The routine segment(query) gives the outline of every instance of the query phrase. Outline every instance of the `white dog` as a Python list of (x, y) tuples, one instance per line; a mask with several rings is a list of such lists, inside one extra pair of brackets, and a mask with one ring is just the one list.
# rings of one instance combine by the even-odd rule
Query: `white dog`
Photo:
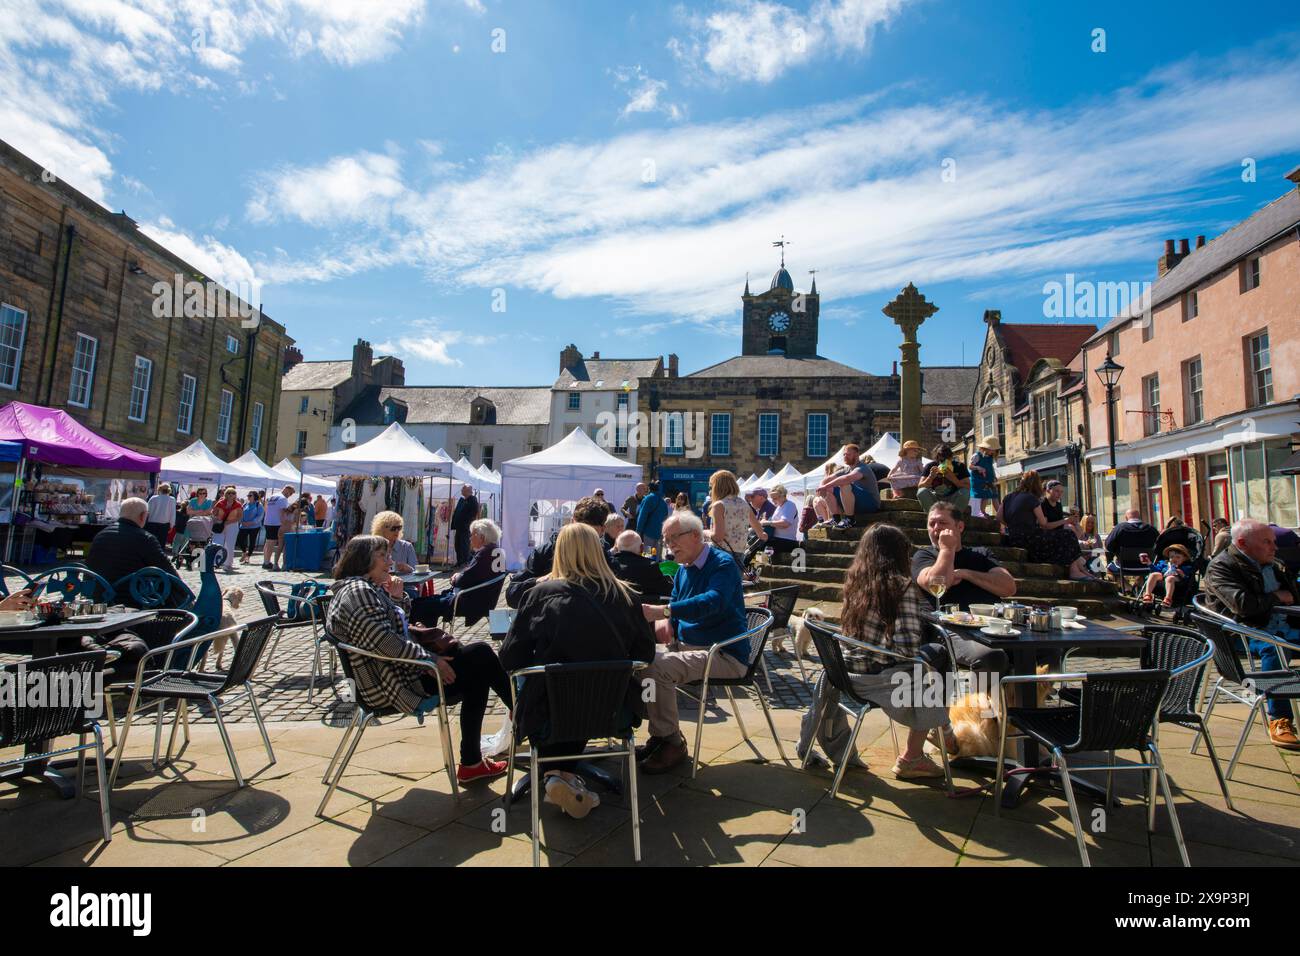
[[(235, 626), (237, 622), (234, 613), (241, 605), (244, 595), (242, 590), (237, 587), (230, 587), (223, 592), (223, 602), (227, 607), (223, 611), (220, 623), (220, 629), (225, 630)], [(214, 638), (212, 649), (216, 656), (214, 669), (218, 671), (222, 670), (225, 649), (230, 637), (230, 635)]]
[(794, 649), (796, 657), (801, 659), (807, 655), (808, 650), (812, 643), (812, 635), (805, 622), (810, 620), (822, 624), (825, 620), (825, 613), (818, 607), (810, 607), (804, 611), (802, 616), (792, 616), (789, 631), (772, 638), (771, 642), (772, 650), (779, 653), (784, 651), (784, 642), (790, 633), (794, 633)]

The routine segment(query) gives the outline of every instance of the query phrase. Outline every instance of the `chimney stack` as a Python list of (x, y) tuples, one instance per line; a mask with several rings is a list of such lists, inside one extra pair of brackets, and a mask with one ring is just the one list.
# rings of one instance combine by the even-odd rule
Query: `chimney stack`
[(592, 360), (600, 360), (600, 351), (594, 351), (591, 356)]
[(983, 320), (987, 325), (994, 326), (1000, 324), (1001, 315), (1000, 310), (986, 310), (984, 313)]
[(673, 378), (677, 378), (679, 374), (679, 360), (677, 354), (673, 353), (668, 356), (668, 377)]
[(581, 353), (574, 344), (570, 344), (561, 352), (560, 361), (560, 372), (562, 373), (566, 370), (572, 370), (578, 368), (582, 362), (582, 357)]
[(358, 339), (353, 350), (351, 374), (353, 380), (359, 384), (369, 382), (373, 361), (373, 354), (370, 343), (362, 339)]
[(1195, 248), (1199, 249), (1205, 246), (1206, 238), (1204, 235), (1198, 235), (1196, 238)]
[(285, 350), (283, 360), (282, 373), (288, 372), (293, 367), (303, 361), (303, 356), (300, 350), (295, 346), (288, 346)]
[[(895, 359), (892, 364), (891, 376), (898, 376), (898, 363)], [(1000, 316), (1000, 313), (994, 311), (994, 315)], [(987, 316), (991, 313), (986, 312), (986, 319), (987, 321)]]
[(1175, 252), (1175, 239), (1165, 239), (1164, 254), (1157, 262), (1157, 276), (1161, 277), (1177, 266), (1189, 253), (1189, 239), (1179, 239), (1179, 248)]

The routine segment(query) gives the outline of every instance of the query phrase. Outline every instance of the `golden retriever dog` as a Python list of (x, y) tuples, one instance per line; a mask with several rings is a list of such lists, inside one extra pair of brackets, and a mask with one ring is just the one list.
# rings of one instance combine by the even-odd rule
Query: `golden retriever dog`
[[(949, 708), (950, 723), (959, 746), (959, 753), (953, 756), (997, 756), (1001, 730), (1000, 719), (993, 702), (987, 693), (981, 691), (960, 696)], [(1043, 707), (1053, 692), (1053, 684), (1036, 684), (1037, 706)], [(1048, 664), (1040, 664), (1036, 673), (1048, 673)]]
[[(224, 630), (235, 626), (237, 622), (234, 613), (240, 606), (244, 597), (243, 591), (237, 587), (232, 587), (223, 591), (223, 602), (226, 606), (223, 610), (220, 623), (220, 629)], [(215, 655), (214, 669), (218, 671), (222, 670), (225, 648), (230, 639), (228, 635), (213, 639), (212, 651)]]
[(807, 656), (808, 650), (812, 644), (812, 636), (804, 621), (810, 620), (819, 623), (825, 622), (825, 613), (818, 607), (810, 607), (804, 611), (802, 616), (791, 616), (789, 633), (785, 632), (771, 639), (771, 649), (778, 654), (784, 651), (784, 643), (790, 633), (794, 633), (794, 648), (796, 656), (801, 659)]

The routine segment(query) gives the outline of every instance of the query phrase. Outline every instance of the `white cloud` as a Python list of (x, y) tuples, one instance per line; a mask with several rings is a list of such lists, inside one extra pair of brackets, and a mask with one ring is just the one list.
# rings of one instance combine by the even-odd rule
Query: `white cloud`
[(668, 88), (667, 82), (651, 78), (639, 65), (632, 67), (620, 67), (611, 71), (617, 83), (626, 89), (629, 99), (622, 111), (623, 117), (635, 113), (663, 112), (670, 120), (682, 120), (685, 115), (685, 109), (679, 104), (660, 100)]
[(359, 221), (377, 222), (386, 218), (393, 202), (404, 194), (399, 160), (395, 156), (364, 152), (349, 156), (336, 157), (321, 165), (307, 168), (286, 166), (260, 178), (247, 205), (247, 215), (255, 222), (263, 223), (285, 218), (294, 218), (311, 225), (337, 225)]
[(888, 24), (908, 0), (817, 0), (806, 12), (769, 0), (733, 0), (722, 9), (706, 15), (687, 15), (688, 37), (670, 39), (669, 49), (690, 68), (724, 79), (770, 83), (792, 68), (814, 60), (867, 52), (876, 28)]
[(468, 333), (443, 328), (437, 319), (421, 319), (403, 323), (406, 333), (375, 345), (376, 353), (391, 354), (408, 360), (412, 359), (438, 365), (460, 367), (465, 364), (462, 360), (452, 355), (449, 350), (454, 345), (480, 347), (496, 343), (501, 336)]
[(238, 292), (253, 306), (260, 305), (265, 289), (264, 280), (245, 256), (234, 248), (209, 235), (194, 238), (166, 218), (156, 223), (140, 223), (140, 231), (201, 271), (204, 276), (215, 280), (230, 290)]
[[(349, 232), (344, 250), (280, 261), (277, 274), (292, 282), (292, 266), (323, 278), (399, 261), (421, 267), (434, 283), (457, 286), (520, 287), (562, 298), (602, 297), (620, 312), (682, 317), (710, 325), (735, 314), (745, 273), (762, 289), (770, 241), (782, 233), (795, 240), (787, 258), (801, 288), (808, 268), (819, 268), (818, 288), (827, 298), (893, 291), (905, 283), (971, 279), (988, 283), (1019, 275), (1107, 268), (1157, 255), (1155, 236), (1217, 177), (1230, 192), (1241, 156), (1270, 157), (1293, 150), (1300, 127), (1300, 57), (1254, 50), (1212, 68), (1200, 64), (1169, 70), (1107, 98), (1030, 114), (971, 97), (930, 104), (861, 99), (738, 120), (626, 133), (594, 143), (557, 143), (521, 153), (500, 152), (448, 174), (407, 183), (399, 204), (387, 196), (368, 197), (321, 226), (346, 225), (373, 208), (367, 229)], [(1261, 202), (1287, 188), (1282, 181), (1259, 185)], [(941, 178), (946, 158), (955, 160), (956, 181)]]

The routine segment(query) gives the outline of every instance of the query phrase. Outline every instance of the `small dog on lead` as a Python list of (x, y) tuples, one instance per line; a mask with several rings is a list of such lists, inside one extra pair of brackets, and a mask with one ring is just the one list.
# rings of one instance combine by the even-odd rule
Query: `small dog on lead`
[[(223, 591), (222, 597), (224, 606), (219, 629), (224, 630), (234, 627), (238, 623), (234, 613), (240, 606), (244, 597), (243, 591), (237, 587), (232, 587)], [(214, 638), (212, 650), (215, 654), (214, 670), (220, 671), (223, 667), (223, 659), (226, 646), (230, 639), (229, 635)]]
[[(804, 611), (801, 617), (792, 617), (790, 632), (794, 634), (794, 645), (796, 656), (801, 659), (807, 656), (808, 650), (812, 643), (812, 635), (805, 622), (810, 620), (819, 623), (825, 623), (825, 613), (818, 607), (810, 607)], [(780, 653), (784, 651), (784, 643), (789, 634), (784, 632), (780, 635), (772, 638), (771, 645), (774, 652)]]

